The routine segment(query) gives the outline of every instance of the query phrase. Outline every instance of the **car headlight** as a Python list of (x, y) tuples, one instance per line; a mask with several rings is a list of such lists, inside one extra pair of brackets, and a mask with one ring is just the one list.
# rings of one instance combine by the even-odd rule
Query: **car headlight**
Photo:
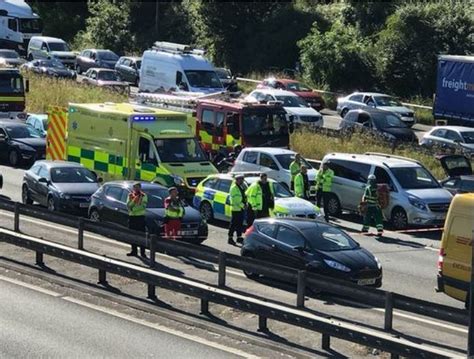
[(374, 258), (377, 264), (378, 269), (382, 269), (382, 266), (380, 260), (376, 257), (374, 255)]
[(21, 142), (18, 146), (19, 149), (23, 151), (26, 151), (35, 152), (35, 149), (32, 147), (22, 143)]
[(351, 270), (351, 269), (344, 265), (336, 261), (323, 259), (325, 260), (323, 261), (330, 267), (337, 270), (345, 272), (350, 272)]
[(422, 201), (415, 197), (410, 196), (409, 198), (408, 196), (409, 203), (415, 207), (421, 210), (426, 211), (427, 209), (427, 205)]
[(181, 176), (175, 175), (171, 175), (171, 177), (172, 177), (175, 184), (175, 185), (180, 186), (184, 185), (185, 184), (184, 180)]
[(69, 194), (61, 193), (60, 192), (59, 197), (62, 199), (68, 200), (72, 198), (71, 197)]

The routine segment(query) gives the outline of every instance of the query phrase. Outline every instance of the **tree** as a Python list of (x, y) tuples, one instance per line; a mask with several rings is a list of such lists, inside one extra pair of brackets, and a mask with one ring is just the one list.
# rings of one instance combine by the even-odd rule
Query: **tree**
[(135, 50), (134, 41), (134, 37), (130, 31), (130, 1), (121, 1), (117, 3), (106, 0), (88, 1), (88, 6), (90, 14), (86, 21), (86, 31), (78, 34), (76, 41), (80, 47), (92, 46), (96, 47), (109, 49), (117, 53), (121, 54)]
[(452, 54), (461, 55), (474, 53), (474, 9), (461, 2), (440, 2), (438, 3), (419, 3), (402, 6), (391, 16), (387, 20), (385, 28), (380, 32), (376, 47), (376, 65), (378, 77), (387, 89), (403, 97), (418, 95), (430, 98), (434, 91), (436, 78), (437, 55), (442, 54)]
[(350, 90), (359, 89), (363, 86), (367, 89), (371, 88), (374, 82), (372, 67), (372, 60), (370, 56), (370, 44), (362, 38), (360, 32), (356, 27), (345, 25), (338, 19), (327, 32), (321, 32), (315, 25), (307, 37), (299, 42), (301, 63), (303, 67), (303, 74), (305, 78), (315, 84), (322, 85), (328, 85), (330, 89), (339, 90)]

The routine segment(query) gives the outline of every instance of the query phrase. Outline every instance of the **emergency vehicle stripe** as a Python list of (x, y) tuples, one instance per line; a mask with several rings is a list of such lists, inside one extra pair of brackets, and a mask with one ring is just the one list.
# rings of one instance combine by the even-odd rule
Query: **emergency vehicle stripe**
[(48, 110), (48, 126), (46, 142), (47, 142), (47, 148), (46, 152), (47, 156), (47, 159), (58, 160), (62, 159), (66, 159), (67, 154), (66, 151), (66, 144), (65, 139), (67, 131), (67, 109), (65, 108), (55, 106), (51, 106)]
[(25, 101), (25, 97), (17, 97), (11, 96), (13, 97), (5, 96), (0, 96), (0, 101), (9, 102), (21, 102)]

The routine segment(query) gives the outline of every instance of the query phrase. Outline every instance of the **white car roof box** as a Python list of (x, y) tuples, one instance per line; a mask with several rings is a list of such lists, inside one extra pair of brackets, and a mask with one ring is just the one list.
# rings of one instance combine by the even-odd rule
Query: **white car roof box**
[(204, 56), (205, 54), (205, 50), (201, 49), (196, 49), (194, 48), (190, 45), (186, 45), (168, 42), (164, 42), (159, 41), (155, 42), (152, 48), (153, 50), (160, 51), (177, 54), (191, 54), (195, 55)]

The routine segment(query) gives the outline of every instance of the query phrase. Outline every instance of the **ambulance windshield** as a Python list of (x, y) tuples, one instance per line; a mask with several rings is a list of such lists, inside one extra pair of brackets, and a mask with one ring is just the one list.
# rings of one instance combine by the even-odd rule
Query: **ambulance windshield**
[(155, 143), (159, 157), (162, 162), (192, 162), (209, 161), (199, 144), (195, 138), (171, 138), (169, 139), (156, 139)]

